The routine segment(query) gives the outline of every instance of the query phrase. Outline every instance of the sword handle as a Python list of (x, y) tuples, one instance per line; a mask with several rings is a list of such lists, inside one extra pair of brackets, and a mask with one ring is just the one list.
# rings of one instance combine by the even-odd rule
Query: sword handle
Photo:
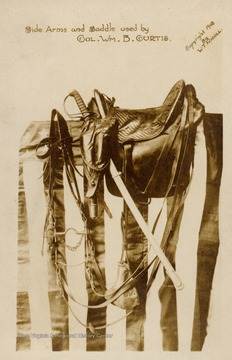
[(74, 97), (75, 100), (79, 109), (83, 116), (84, 115), (89, 113), (87, 108), (80, 94), (75, 90), (74, 90), (68, 95)]

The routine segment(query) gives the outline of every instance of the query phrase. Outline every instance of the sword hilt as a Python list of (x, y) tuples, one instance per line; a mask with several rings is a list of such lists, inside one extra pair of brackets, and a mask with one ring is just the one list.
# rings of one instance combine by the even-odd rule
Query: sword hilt
[(72, 96), (75, 100), (79, 109), (83, 116), (85, 116), (89, 114), (89, 112), (80, 94), (75, 90), (74, 90), (68, 95), (71, 96)]

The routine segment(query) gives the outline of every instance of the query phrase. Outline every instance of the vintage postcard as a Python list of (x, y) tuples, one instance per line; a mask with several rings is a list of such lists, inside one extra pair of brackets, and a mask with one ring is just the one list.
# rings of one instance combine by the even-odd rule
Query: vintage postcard
[(1, 0), (1, 37), (3, 48), (1, 59), (1, 146), (2, 175), (1, 180), (1, 320), (0, 359), (8, 359), (99, 358), (132, 358), (141, 357), (163, 359), (230, 359), (232, 350), (231, 343), (232, 328), (231, 251), (231, 142), (232, 128), (230, 119), (231, 1), (132, 1), (78, 0), (58, 1)]

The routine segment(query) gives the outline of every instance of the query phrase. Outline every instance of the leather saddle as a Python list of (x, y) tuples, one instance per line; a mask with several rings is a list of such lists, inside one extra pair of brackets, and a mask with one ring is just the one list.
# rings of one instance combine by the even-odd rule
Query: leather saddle
[(124, 176), (126, 171), (129, 181), (128, 188), (134, 198), (141, 201), (149, 197), (163, 197), (172, 195), (178, 185), (180, 191), (184, 191), (189, 184), (191, 163), (193, 162), (195, 138), (197, 125), (201, 122), (205, 108), (197, 99), (194, 87), (190, 85), (185, 85), (184, 81), (180, 79), (172, 88), (160, 107), (137, 110), (122, 109), (114, 105), (115, 99), (111, 99), (95, 90), (94, 95), (88, 105), (88, 110), (91, 115), (85, 122), (82, 130), (81, 141), (82, 154), (87, 171), (88, 186), (87, 197), (93, 197), (104, 174), (106, 175), (106, 181), (108, 189), (114, 196), (121, 196), (112, 178), (108, 167), (109, 159), (113, 160), (118, 170)]

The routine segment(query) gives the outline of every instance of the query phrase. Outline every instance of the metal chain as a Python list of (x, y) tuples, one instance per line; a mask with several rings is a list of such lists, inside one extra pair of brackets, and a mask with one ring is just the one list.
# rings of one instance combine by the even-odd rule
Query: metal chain
[[(65, 244), (65, 247), (71, 251), (76, 251), (81, 245), (83, 240), (86, 236), (86, 231), (84, 230), (83, 232), (79, 232), (75, 229), (73, 228), (69, 228), (64, 232), (56, 232), (55, 237), (56, 235), (56, 239), (60, 241), (60, 242)], [(81, 237), (77, 244), (73, 246), (66, 244), (65, 240), (60, 236), (64, 235), (64, 236), (66, 235), (68, 231), (69, 231), (72, 230), (74, 231), (76, 235), (81, 235)]]

